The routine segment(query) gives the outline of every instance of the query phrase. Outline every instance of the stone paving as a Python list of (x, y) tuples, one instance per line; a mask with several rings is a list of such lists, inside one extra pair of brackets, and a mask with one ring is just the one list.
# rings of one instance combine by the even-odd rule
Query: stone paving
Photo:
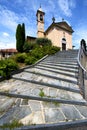
[(5, 97), (0, 97), (0, 125), (1, 125), (5, 123), (9, 123), (13, 120), (18, 120), (24, 124), (24, 125), (39, 124), (57, 123), (58, 122), (69, 121), (73, 120), (73, 121), (81, 119), (85, 119), (87, 116), (87, 107), (85, 106), (81, 106), (64, 104), (53, 102), (55, 103), (49, 102), (51, 103), (46, 102), (30, 100), (26, 99), (10, 98), (3, 96)]
[[(66, 59), (66, 63), (65, 64), (63, 59), (60, 60), (57, 58), (60, 53), (56, 54), (57, 55), (50, 56), (45, 59), (41, 62), (34, 66), (26, 69), (22, 72), (18, 74), (13, 75), (11, 79), (0, 82), (0, 92), (3, 92), (9, 95), (7, 97), (4, 93), (4, 95), (0, 97), (0, 125), (4, 125), (6, 123), (10, 123), (15, 120), (17, 120), (25, 125), (46, 124), (50, 124), (62, 122), (73, 121), (85, 119), (87, 119), (87, 102), (85, 101), (80, 93), (80, 90), (78, 84), (78, 73), (77, 54), (75, 50), (75, 54), (71, 55), (72, 58), (70, 58), (70, 51), (67, 51), (65, 55)], [(21, 97), (16, 96), (16, 97), (9, 96), (10, 94), (21, 95)], [(67, 68), (66, 66), (67, 71), (63, 70), (63, 69), (66, 64)], [(67, 53), (69, 53), (69, 58), (67, 58)], [(37, 100), (34, 100), (33, 97), (37, 98)], [(28, 96), (32, 96), (30, 100)], [(53, 99), (57, 100), (55, 101), (50, 101)], [(47, 100), (42, 101), (42, 99), (46, 99)], [(61, 66), (60, 62), (61, 60), (62, 64)], [(23, 97), (27, 95), (27, 98)], [(52, 99), (50, 100), (48, 101), (47, 99)], [(58, 66), (56, 65), (60, 65), (60, 67)], [(41, 66), (45, 65), (44, 66), (44, 67)], [(69, 62), (70, 64), (67, 63)]]

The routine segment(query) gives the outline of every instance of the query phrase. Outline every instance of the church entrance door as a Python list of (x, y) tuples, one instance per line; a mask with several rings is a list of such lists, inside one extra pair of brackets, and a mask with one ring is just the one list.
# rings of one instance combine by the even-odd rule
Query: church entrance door
[(66, 39), (64, 38), (62, 38), (62, 50), (66, 50)]
[(66, 50), (66, 44), (64, 43), (62, 43), (62, 50)]

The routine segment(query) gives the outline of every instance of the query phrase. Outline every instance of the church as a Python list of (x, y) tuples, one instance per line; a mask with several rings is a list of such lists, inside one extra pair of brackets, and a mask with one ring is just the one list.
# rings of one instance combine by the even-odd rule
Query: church
[[(53, 16), (52, 21), (52, 23), (45, 31), (44, 28), (45, 21), (44, 23), (45, 19), (45, 13), (42, 9), (41, 6), (37, 11), (36, 15), (37, 19), (37, 38), (47, 38), (51, 40), (52, 41), (52, 45), (55, 46), (59, 47), (62, 49), (60, 50), (65, 50), (72, 49), (72, 33), (74, 32), (71, 26), (70, 26), (63, 18), (61, 22), (55, 22), (55, 18)], [(32, 41), (36, 39), (36, 38), (28, 36), (27, 35), (27, 40)]]

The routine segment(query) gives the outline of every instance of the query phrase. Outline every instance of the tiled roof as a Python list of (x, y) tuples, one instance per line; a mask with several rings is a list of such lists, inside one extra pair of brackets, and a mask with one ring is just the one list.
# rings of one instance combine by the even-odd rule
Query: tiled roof
[(18, 51), (16, 49), (12, 48), (8, 49), (0, 49), (0, 52), (11, 53), (16, 53)]

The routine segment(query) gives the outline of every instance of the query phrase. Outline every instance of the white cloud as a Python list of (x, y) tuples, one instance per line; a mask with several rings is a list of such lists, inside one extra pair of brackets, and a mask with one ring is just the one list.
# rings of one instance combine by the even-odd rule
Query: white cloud
[(26, 33), (29, 37), (30, 36), (36, 37), (37, 33), (37, 26), (34, 27), (31, 25), (30, 24), (28, 28), (27, 26)]
[(75, 8), (76, 7), (76, 3), (75, 0), (68, 0), (69, 4), (69, 5), (71, 8)]
[(15, 36), (13, 34), (9, 34), (6, 32), (2, 32), (4, 33), (0, 33), (1, 37), (0, 38), (0, 49), (3, 48), (1, 49), (8, 48), (16, 48), (16, 43)]
[(75, 1), (73, 0), (58, 0), (58, 4), (60, 8), (66, 16), (70, 16), (68, 17), (72, 16), (72, 14), (71, 9), (75, 7)]
[(0, 6), (0, 16), (1, 20), (0, 18), (0, 24), (4, 26), (14, 32), (15, 32), (16, 28), (18, 23), (22, 22), (26, 22), (27, 24), (28, 20), (27, 17), (23, 14), (16, 14), (16, 13), (12, 11), (7, 9), (6, 7)]
[[(35, 29), (36, 24), (36, 20), (35, 23), (33, 22), (36, 17), (36, 14), (34, 19), (32, 18), (34, 17), (31, 12), (30, 16), (29, 14), (28, 16), (27, 13), (20, 13), (18, 14), (13, 11), (8, 9), (6, 6), (1, 6), (0, 4), (0, 30), (2, 30), (2, 32), (0, 32), (1, 37), (0, 40), (0, 48), (7, 48), (14, 47), (12, 48), (16, 47), (15, 34), (17, 25), (20, 23), (25, 23), (26, 35), (36, 36), (36, 29), (35, 31), (36, 27)], [(20, 2), (21, 2), (21, 0), (17, 1)]]
[(9, 37), (9, 34), (7, 32), (3, 32), (3, 36), (8, 37)]
[(51, 8), (51, 9), (55, 9), (55, 2), (52, 1), (54, 0), (49, 0), (48, 3), (50, 4)]
[(0, 24), (1, 24), (6, 27), (12, 30), (13, 31), (14, 31), (17, 25), (17, 22), (19, 18), (18, 17), (15, 13), (9, 10), (5, 7), (0, 6), (0, 16), (1, 20), (0, 18)]

